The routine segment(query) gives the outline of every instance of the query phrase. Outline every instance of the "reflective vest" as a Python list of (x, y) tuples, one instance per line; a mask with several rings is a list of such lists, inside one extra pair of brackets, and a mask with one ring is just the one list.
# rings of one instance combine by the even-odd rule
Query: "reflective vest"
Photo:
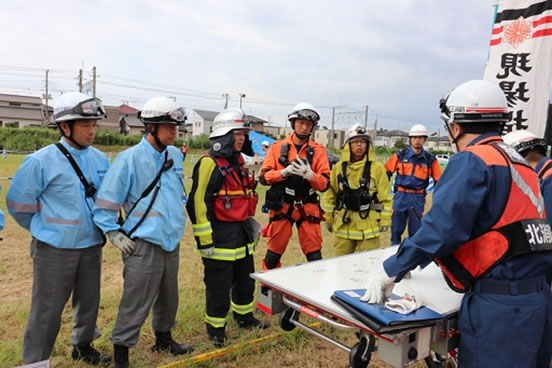
[[(290, 175), (286, 180), (272, 185), (270, 189), (266, 193), (266, 198), (265, 205), (268, 209), (275, 210), (279, 210), (283, 207), (284, 203), (288, 203), (292, 204), (296, 201), (302, 201), (302, 203), (319, 203), (319, 198), (315, 191), (307, 180), (295, 175)], [(289, 144), (282, 144), (279, 159), (278, 158), (279, 163), (286, 167), (291, 164), (288, 159), (289, 148)], [(306, 158), (309, 164), (312, 167), (314, 152), (314, 147), (308, 146), (306, 148), (307, 157)]]
[(517, 256), (531, 252), (552, 250), (552, 234), (550, 226), (546, 220), (543, 200), (535, 173), (517, 152), (510, 147), (502, 143), (493, 143), (489, 145), (482, 144), (473, 146), (466, 149), (483, 159), (488, 165), (499, 164), (499, 157), (495, 163), (490, 163), (483, 158), (496, 157), (496, 152), (503, 158), (511, 173), (511, 178), (509, 194), (505, 207), (499, 219), (489, 231), (469, 241), (458, 248), (449, 256), (435, 259), (441, 268), (450, 287), (455, 291), (464, 292), (468, 290), (476, 280), (480, 278), (497, 264), (505, 262)]
[(249, 216), (254, 216), (258, 200), (258, 196), (255, 191), (256, 183), (255, 179), (249, 174), (248, 169), (244, 167), (244, 161), (241, 155), (238, 158), (239, 170), (237, 173), (225, 157), (216, 157), (206, 154), (205, 156), (211, 157), (216, 163), (219, 170), (223, 177), (223, 181), (220, 190), (214, 195), (213, 202), (213, 213), (218, 221), (227, 222), (239, 222), (247, 220)]

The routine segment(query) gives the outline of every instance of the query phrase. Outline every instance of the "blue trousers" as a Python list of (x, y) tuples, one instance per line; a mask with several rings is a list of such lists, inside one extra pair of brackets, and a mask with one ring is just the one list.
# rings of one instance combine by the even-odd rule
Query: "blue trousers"
[[(401, 237), (408, 223), (408, 233), (409, 237), (413, 236), (420, 227), (425, 204), (425, 198), (424, 194), (399, 192), (396, 192), (393, 199), (393, 211), (391, 221), (391, 245), (397, 245), (401, 243)], [(416, 214), (412, 213), (413, 210)]]
[(549, 368), (552, 352), (552, 294), (549, 285), (539, 291), (528, 294), (514, 295), (504, 295), (485, 293), (474, 290), (467, 293), (463, 298), (459, 315), (460, 342), (458, 355), (460, 368), (474, 368), (478, 367), (492, 368), (496, 367), (537, 368)]

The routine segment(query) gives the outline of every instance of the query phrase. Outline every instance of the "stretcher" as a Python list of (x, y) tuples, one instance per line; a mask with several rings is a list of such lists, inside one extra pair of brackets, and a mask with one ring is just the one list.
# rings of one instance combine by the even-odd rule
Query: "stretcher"
[[(411, 271), (410, 277), (396, 284), (393, 292), (394, 296), (413, 295), (424, 303), (422, 317), (407, 315), (384, 310), (384, 306), (375, 306), (362, 303), (360, 309), (354, 307), (350, 301), (345, 302), (335, 296), (343, 293), (351, 295), (362, 293), (370, 276), (370, 270), (375, 269), (386, 258), (395, 252), (398, 246), (328, 259), (251, 274), (259, 284), (257, 308), (270, 315), (279, 315), (279, 325), (285, 331), (290, 331), (298, 327), (348, 352), (351, 368), (368, 367), (372, 352), (376, 351), (377, 358), (395, 367), (405, 367), (423, 359), (430, 368), (443, 366), (448, 359), (448, 364), (453, 364), (459, 337), (456, 325), (458, 312), (462, 295), (454, 292), (447, 285), (438, 267), (432, 263), (425, 268)], [(355, 335), (359, 342), (350, 347), (301, 321), (301, 316), (308, 316), (337, 329), (347, 331)]]

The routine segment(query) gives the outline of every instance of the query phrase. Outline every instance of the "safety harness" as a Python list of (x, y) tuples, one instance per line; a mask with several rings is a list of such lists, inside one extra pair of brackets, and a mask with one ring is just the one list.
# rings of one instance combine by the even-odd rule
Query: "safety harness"
[(351, 189), (347, 176), (347, 161), (342, 162), (342, 173), (338, 174), (337, 180), (338, 178), (339, 191), (336, 196), (335, 209), (338, 211), (345, 208), (342, 218), (343, 223), (346, 224), (350, 223), (351, 219), (347, 216), (348, 210), (359, 212), (360, 219), (366, 219), (369, 215), (370, 210), (374, 210), (380, 213), (383, 209), (383, 204), (379, 202), (376, 192), (372, 197), (369, 192), (370, 184), (370, 176), (371, 162), (367, 159), (364, 166), (362, 176), (359, 182), (359, 188), (355, 189)]
[(220, 221), (227, 222), (237, 222), (247, 220), (249, 216), (254, 216), (256, 207), (258, 200), (258, 196), (255, 190), (257, 185), (254, 175), (250, 175), (248, 170), (244, 165), (244, 161), (242, 155), (238, 156), (238, 160), (239, 170), (235, 170), (227, 159), (223, 157), (216, 157), (208, 153), (203, 157), (209, 157), (215, 161), (218, 169), (223, 178), (221, 187), (214, 197), (213, 202), (213, 209), (215, 217)]
[[(434, 259), (441, 268), (447, 282), (452, 289), (459, 292), (464, 292), (470, 289), (474, 282), (479, 279), (495, 266), (521, 255), (536, 252), (552, 250), (552, 230), (545, 217), (544, 202), (537, 185), (536, 193), (526, 181), (534, 172), (520, 156), (510, 147), (502, 143), (492, 143), (488, 145), (477, 145), (466, 149), (477, 155), (489, 154), (484, 150), (492, 149), (497, 150), (505, 160), (511, 174), (510, 193), (503, 212), (494, 226), (485, 233), (469, 241), (458, 248), (449, 256)], [(529, 205), (521, 205), (529, 202)]]
[[(295, 175), (290, 175), (286, 180), (275, 184), (266, 192), (265, 205), (268, 209), (277, 211), (283, 208), (285, 203), (291, 204), (285, 213), (277, 214), (270, 218), (268, 222), (278, 221), (284, 219), (288, 220), (291, 224), (296, 223), (298, 228), (305, 219), (309, 222), (318, 223), (322, 222), (322, 217), (307, 215), (303, 207), (304, 203), (313, 203), (319, 205), (320, 200), (318, 195), (307, 180)], [(280, 155), (277, 161), (285, 167), (289, 166), (291, 163), (288, 158), (290, 144), (285, 143), (280, 146)], [(309, 165), (312, 166), (315, 151), (313, 146), (306, 146), (306, 159)], [(298, 210), (301, 216), (298, 221), (293, 220), (292, 215), (294, 209)]]

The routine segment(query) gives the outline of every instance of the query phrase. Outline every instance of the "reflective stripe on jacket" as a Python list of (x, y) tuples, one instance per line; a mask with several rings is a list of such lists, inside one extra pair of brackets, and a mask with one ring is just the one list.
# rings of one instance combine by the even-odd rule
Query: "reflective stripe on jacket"
[[(195, 165), (192, 177), (193, 183), (188, 202), (186, 206), (192, 224), (196, 246), (195, 252), (204, 257), (218, 260), (231, 261), (243, 258), (254, 252), (254, 245), (251, 229), (247, 219), (240, 221), (221, 221), (215, 215), (215, 202), (220, 193), (226, 194), (224, 190), (225, 176), (219, 167), (215, 157), (205, 155)], [(220, 159), (221, 164), (230, 166), (234, 172), (240, 169), (240, 157), (239, 153), (236, 157)], [(239, 210), (247, 212), (249, 203), (245, 201), (236, 201), (229, 210)], [(214, 247), (214, 255), (206, 256), (199, 253), (199, 249), (204, 249)], [(229, 180), (227, 184), (233, 192), (234, 185)], [(220, 198), (222, 204), (224, 208), (224, 198)], [(218, 211), (227, 211), (221, 208)], [(241, 208), (237, 208), (238, 204)]]
[(391, 175), (396, 171), (395, 186), (411, 189), (418, 189), (425, 190), (429, 184), (429, 177), (432, 177), (436, 183), (440, 179), (441, 173), (439, 162), (434, 155), (424, 149), (420, 154), (416, 155), (410, 147), (394, 153), (385, 164), (386, 171)]
[[(368, 153), (362, 160), (352, 163), (350, 161), (350, 149), (347, 143), (342, 151), (340, 161), (333, 168), (331, 172), (330, 185), (329, 189), (325, 192), (322, 204), (322, 208), (326, 213), (326, 221), (332, 224), (334, 235), (341, 238), (358, 240), (374, 238), (380, 235), (379, 226), (390, 226), (391, 216), (392, 198), (390, 194), (390, 184), (383, 165), (379, 162), (375, 160), (375, 151), (370, 145)], [(347, 181), (352, 189), (359, 189), (365, 165), (367, 160), (371, 160), (369, 191), (370, 196), (377, 195), (378, 200), (383, 206), (383, 211), (370, 210), (367, 218), (362, 219), (358, 211), (347, 210), (344, 208), (336, 209), (336, 199), (339, 192), (343, 189), (339, 183), (338, 176), (343, 173), (342, 162), (347, 162)], [(349, 220), (348, 224), (343, 222), (344, 214)]]
[(122, 230), (127, 233), (134, 227), (146, 212), (147, 216), (132, 234), (132, 238), (139, 238), (158, 245), (166, 251), (174, 251), (179, 244), (185, 229), (186, 221), (185, 204), (187, 200), (183, 188), (183, 172), (181, 154), (175, 146), (167, 146), (166, 150), (159, 152), (143, 137), (139, 144), (119, 153), (106, 175), (97, 197), (94, 208), (94, 219), (97, 225), (106, 233), (113, 230), (119, 230), (120, 226), (117, 223), (118, 211), (121, 206), (128, 211), (152, 182), (161, 168), (165, 160), (165, 152), (168, 152), (167, 159), (173, 159), (173, 166), (167, 171), (163, 172), (157, 185), (160, 188), (149, 212), (147, 210), (155, 191), (151, 191), (148, 196), (139, 201), (129, 217), (125, 220)]
[[(68, 249), (90, 247), (103, 243), (102, 235), (93, 222), (91, 210), (93, 206), (94, 198), (86, 198), (84, 187), (67, 159), (55, 145), (49, 145), (26, 157), (14, 177), (6, 197), (8, 211), (14, 218), (19, 225), (30, 231), (33, 237), (54, 247)], [(106, 155), (91, 146), (81, 150), (73, 148), (62, 138), (60, 142), (71, 154), (89, 183), (94, 184), (98, 189), (109, 166)]]
[(465, 243), (448, 256), (435, 259), (440, 266), (451, 287), (458, 291), (464, 292), (479, 278), (496, 265), (521, 254), (548, 249), (552, 249), (552, 235), (550, 229), (550, 225), (546, 222), (544, 204), (535, 173), (514, 150), (503, 144), (498, 143), (487, 145), (483, 142), (466, 149), (481, 158), (487, 166), (505, 166), (509, 167), (511, 174), (508, 199), (498, 220), (488, 231)]

